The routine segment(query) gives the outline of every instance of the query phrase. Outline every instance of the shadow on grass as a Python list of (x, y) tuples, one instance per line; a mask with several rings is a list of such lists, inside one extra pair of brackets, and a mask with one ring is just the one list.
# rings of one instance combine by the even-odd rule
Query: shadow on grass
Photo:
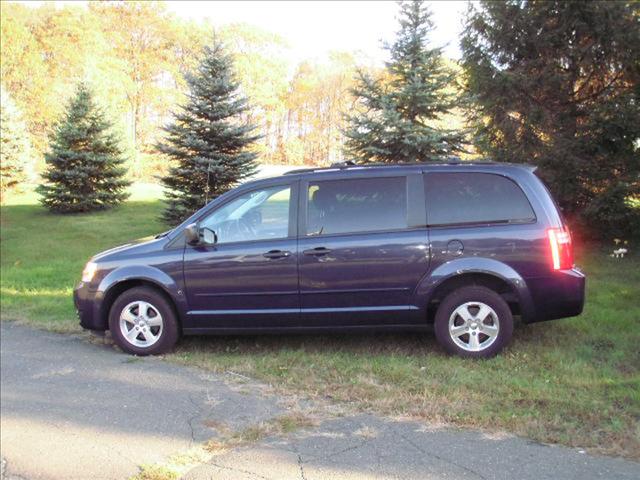
[[(186, 336), (181, 339), (176, 349), (177, 355), (192, 352), (205, 352), (209, 354), (234, 355), (265, 355), (296, 351), (314, 354), (337, 353), (358, 356), (401, 355), (399, 356), (421, 358), (427, 355), (448, 356), (437, 341), (432, 326), (424, 332), (374, 333), (351, 333), (293, 334), (285, 333), (281, 334), (206, 336)], [(557, 336), (553, 332), (559, 330), (556, 326), (549, 324), (545, 326), (523, 324), (517, 321), (511, 345), (516, 344), (518, 348), (527, 348), (546, 343)], [(571, 334), (562, 335), (560, 342), (568, 344), (571, 340)], [(562, 329), (566, 333), (570, 333), (566, 329)]]
[(350, 353), (357, 355), (403, 354), (408, 355), (423, 355), (431, 351), (441, 351), (432, 332), (422, 333), (373, 333), (295, 334), (276, 334), (233, 336), (193, 336), (183, 337), (179, 344), (178, 351), (185, 351), (191, 349), (205, 349), (211, 353), (230, 353), (257, 354), (274, 353), (285, 350), (302, 350), (309, 353), (326, 353), (335, 352)]

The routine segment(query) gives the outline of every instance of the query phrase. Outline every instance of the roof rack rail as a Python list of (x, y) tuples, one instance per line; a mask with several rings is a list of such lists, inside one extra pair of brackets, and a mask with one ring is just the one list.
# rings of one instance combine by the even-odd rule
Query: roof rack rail
[[(282, 175), (298, 174), (319, 171), (335, 169), (346, 169), (351, 167), (362, 166), (367, 164), (360, 165), (352, 160), (346, 160), (348, 161), (334, 163), (329, 166), (321, 166), (304, 168), (296, 169), (286, 172)], [(371, 164), (367, 165), (370, 166)]]
[[(329, 166), (320, 166), (295, 169), (285, 172), (284, 175), (301, 174), (306, 173), (323, 172), (335, 170), (346, 170), (350, 169), (359, 170), (363, 168), (374, 167), (426, 167), (430, 165), (466, 165), (470, 166), (487, 165), (508, 165), (510, 164), (483, 159), (473, 160), (464, 160), (457, 156), (450, 156), (440, 161), (434, 162), (415, 162), (393, 163), (382, 163), (378, 162), (366, 163), (358, 163), (352, 160), (334, 163)], [(525, 164), (517, 164), (529, 169), (535, 172), (535, 167), (528, 166)]]
[(444, 163), (451, 164), (458, 164), (462, 163), (462, 159), (460, 157), (456, 156), (450, 156), (445, 159)]
[(337, 168), (342, 169), (357, 166), (357, 163), (353, 160), (347, 160), (342, 162), (338, 162), (331, 164), (329, 168)]
[(284, 172), (283, 175), (288, 175), (305, 173), (312, 172), (318, 169), (316, 168), (301, 168), (299, 169), (295, 169), (288, 171)]

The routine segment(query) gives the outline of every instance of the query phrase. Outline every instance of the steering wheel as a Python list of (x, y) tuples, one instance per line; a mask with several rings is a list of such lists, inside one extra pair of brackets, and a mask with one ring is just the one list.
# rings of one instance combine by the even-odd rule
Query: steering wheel
[(256, 237), (256, 232), (252, 224), (248, 219), (242, 217), (236, 220), (236, 227), (238, 232), (240, 236), (248, 239), (252, 239)]
[(218, 237), (224, 241), (230, 241), (249, 240), (256, 237), (256, 232), (249, 221), (243, 218), (238, 218), (240, 219), (229, 220), (221, 224), (218, 229)]

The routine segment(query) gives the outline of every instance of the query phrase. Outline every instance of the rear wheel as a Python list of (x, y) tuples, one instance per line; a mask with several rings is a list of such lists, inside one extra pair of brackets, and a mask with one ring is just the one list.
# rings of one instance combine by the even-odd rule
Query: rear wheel
[(175, 344), (179, 335), (178, 323), (173, 309), (165, 297), (157, 291), (147, 287), (136, 287), (122, 293), (112, 305), (109, 317), (109, 325), (112, 337), (123, 350), (129, 353), (142, 356), (160, 354), (169, 351)]
[(448, 352), (462, 357), (487, 358), (494, 356), (510, 341), (513, 330), (513, 317), (508, 305), (502, 297), (494, 291), (485, 287), (475, 286), (468, 286), (456, 290), (449, 294), (441, 303), (436, 313), (434, 328), (436, 336), (439, 342)]

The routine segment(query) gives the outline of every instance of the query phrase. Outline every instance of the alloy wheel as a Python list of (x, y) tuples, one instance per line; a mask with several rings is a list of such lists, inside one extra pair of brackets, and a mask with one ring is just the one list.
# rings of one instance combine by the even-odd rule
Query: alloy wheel
[(456, 345), (466, 351), (473, 352), (477, 352), (482, 351), (488, 348), (495, 342), (498, 337), (500, 329), (500, 325), (498, 316), (494, 310), (487, 304), (480, 302), (467, 302), (457, 307), (450, 316), (448, 324), (449, 331), (449, 335)]
[(163, 330), (163, 319), (158, 309), (148, 302), (142, 301), (134, 301), (125, 306), (121, 312), (119, 319), (120, 330), (124, 339), (133, 346), (144, 348), (150, 347), (159, 340)]

